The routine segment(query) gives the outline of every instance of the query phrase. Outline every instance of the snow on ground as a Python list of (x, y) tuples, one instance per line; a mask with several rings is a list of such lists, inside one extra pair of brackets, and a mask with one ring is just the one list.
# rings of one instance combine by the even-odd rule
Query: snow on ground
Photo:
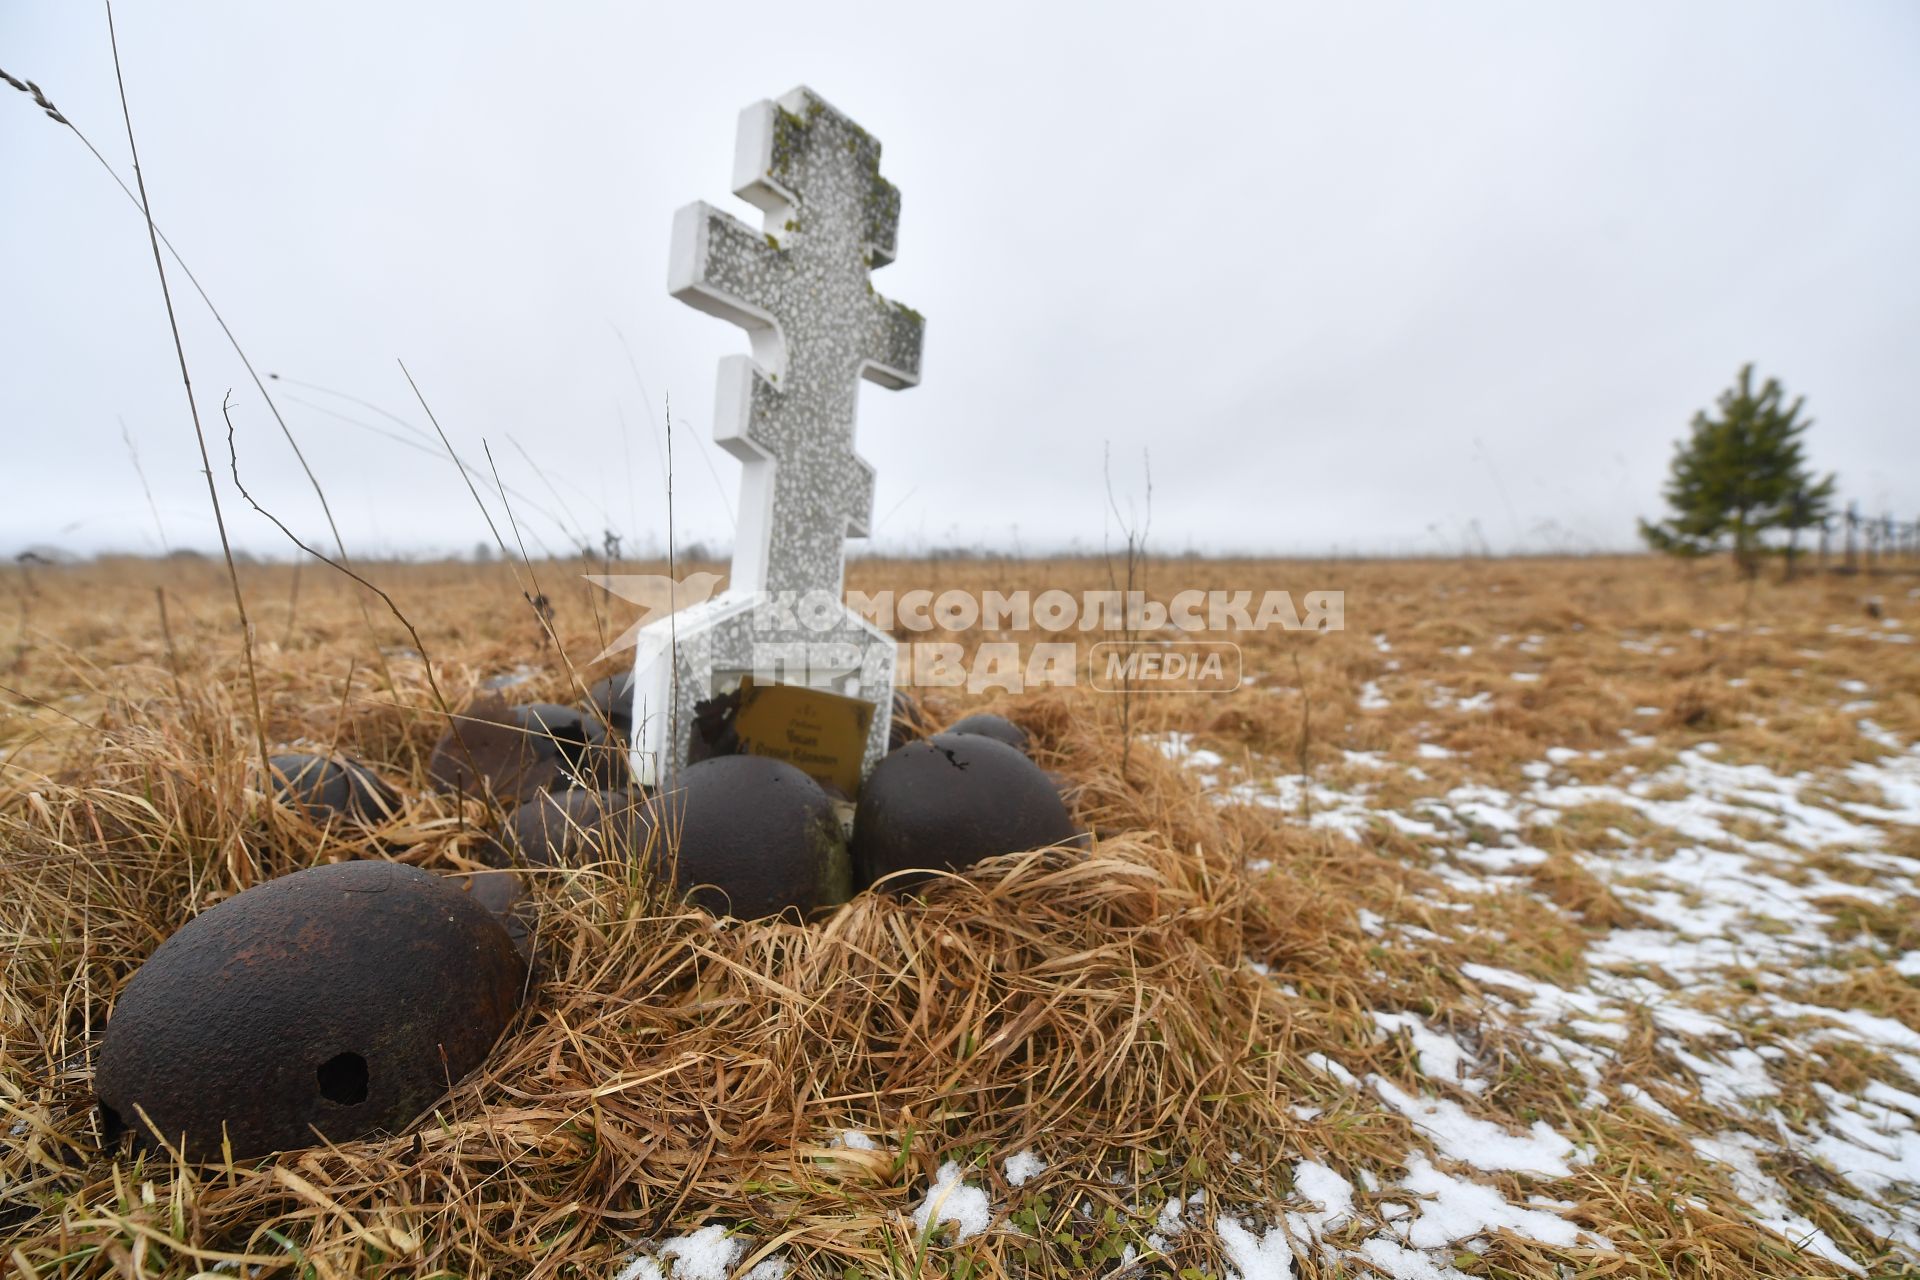
[(1003, 1172), (1009, 1186), (1016, 1188), (1020, 1187), (1031, 1178), (1045, 1171), (1047, 1166), (1044, 1160), (1030, 1150), (1024, 1150), (1006, 1158), (1003, 1167)]
[(1286, 1234), (1275, 1228), (1257, 1236), (1238, 1219), (1223, 1215), (1216, 1223), (1216, 1228), (1233, 1273), (1242, 1280), (1282, 1280), (1293, 1275), (1293, 1251)]
[[(1571, 1207), (1561, 1202), (1514, 1205), (1494, 1186), (1440, 1170), (1424, 1152), (1414, 1151), (1405, 1156), (1406, 1176), (1397, 1186), (1419, 1205), (1417, 1210), (1375, 1224), (1377, 1231), (1351, 1248), (1328, 1241), (1354, 1220), (1355, 1186), (1332, 1169), (1308, 1160), (1294, 1165), (1293, 1198), (1312, 1204), (1311, 1209), (1289, 1212), (1263, 1232), (1249, 1225), (1247, 1218), (1222, 1212), (1212, 1223), (1234, 1275), (1247, 1280), (1292, 1276), (1295, 1253), (1318, 1253), (1332, 1265), (1347, 1260), (1371, 1263), (1391, 1276), (1443, 1280), (1464, 1275), (1446, 1263), (1458, 1248), (1468, 1248), (1500, 1231), (1551, 1246), (1609, 1252), (1611, 1241), (1580, 1228), (1550, 1210)], [(1157, 1226), (1162, 1245), (1182, 1233), (1194, 1214), (1178, 1200), (1170, 1200)]]
[[(1478, 989), (1488, 1032), (1511, 1036), (1585, 1082), (1587, 1107), (1644, 1112), (1714, 1165), (1757, 1222), (1836, 1266), (1861, 1268), (1794, 1204), (1768, 1163), (1815, 1162), (1824, 1175), (1797, 1183), (1870, 1232), (1920, 1259), (1920, 1034), (1891, 1017), (1820, 1003), (1820, 987), (1875, 959), (1905, 977), (1920, 977), (1920, 951), (1899, 952), (1867, 933), (1850, 940), (1836, 925), (1838, 902), (1897, 911), (1920, 892), (1920, 862), (1888, 842), (1889, 830), (1920, 826), (1920, 747), (1860, 718), (1861, 751), (1847, 768), (1782, 774), (1702, 742), (1651, 768), (1602, 752), (1554, 748), (1520, 770), (1523, 783), (1415, 787), (1430, 792), (1395, 809), (1381, 802), (1395, 776), (1427, 785), (1419, 762), (1472, 758), (1425, 742), (1397, 762), (1384, 753), (1347, 753), (1367, 777), (1340, 788), (1294, 772), (1254, 777), (1207, 762), (1216, 801), (1309, 814), (1312, 826), (1370, 844), (1389, 832), (1412, 837), (1449, 896), (1423, 904), (1448, 908), (1471, 934), (1475, 898), (1502, 892), (1540, 896), (1527, 872), (1547, 861), (1545, 831), (1580, 832), (1572, 858), (1640, 919), (1596, 934), (1585, 955), (1585, 979), (1563, 986), (1483, 963), (1462, 963), (1458, 972)], [(1404, 1038), (1428, 1087), (1416, 1095), (1377, 1075), (1359, 1079), (1324, 1056), (1312, 1064), (1406, 1117), (1447, 1166), (1564, 1176), (1585, 1154), (1543, 1122), (1517, 1133), (1475, 1114), (1471, 1104), (1488, 1084), (1474, 1048), (1402, 1011), (1373, 1011), (1381, 1036)], [(1576, 1244), (1577, 1229), (1545, 1204), (1518, 1204), (1414, 1151), (1401, 1184), (1422, 1206), (1348, 1255), (1393, 1276), (1447, 1277), (1460, 1242), (1502, 1228), (1550, 1244)], [(1305, 1163), (1296, 1170), (1296, 1194), (1321, 1206), (1320, 1217), (1292, 1212), (1267, 1234), (1223, 1211), (1216, 1226), (1225, 1253), (1242, 1279), (1284, 1274), (1276, 1239), (1315, 1240), (1352, 1213), (1352, 1187), (1334, 1171)], [(1870, 1080), (1856, 1095), (1813, 1081), (1820, 1109), (1787, 1104), (1798, 1062), (1834, 1050), (1868, 1051), (1904, 1078)], [(1617, 1079), (1617, 1057), (1640, 1027), (1650, 1027), (1665, 1076)], [(1445, 941), (1429, 930), (1362, 912), (1360, 926), (1375, 936)], [(1681, 1121), (1682, 1110), (1706, 1105), (1725, 1118), (1725, 1127), (1704, 1131)], [(1623, 753), (1655, 747), (1654, 739), (1623, 731)], [(1193, 762), (1190, 739), (1168, 755)], [(1890, 637), (1858, 627), (1842, 634)]]
[(1442, 1156), (1488, 1171), (1510, 1170), (1550, 1177), (1568, 1177), (1580, 1157), (1573, 1144), (1542, 1121), (1535, 1121), (1526, 1134), (1514, 1134), (1495, 1123), (1476, 1117), (1450, 1099), (1411, 1096), (1387, 1079), (1375, 1076), (1368, 1079), (1378, 1096), (1394, 1110), (1405, 1116)]
[(962, 1170), (956, 1162), (948, 1161), (939, 1170), (935, 1181), (911, 1218), (917, 1235), (925, 1237), (946, 1223), (954, 1224), (953, 1240), (962, 1241), (987, 1230), (993, 1222), (992, 1204), (984, 1190), (962, 1181)]
[[(730, 1234), (723, 1224), (709, 1224), (688, 1235), (675, 1237), (640, 1251), (617, 1275), (615, 1280), (730, 1280), (748, 1251), (748, 1240)], [(739, 1280), (784, 1280), (791, 1268), (783, 1256), (776, 1254), (757, 1262)]]
[(1435, 1081), (1455, 1081), (1470, 1092), (1482, 1092), (1486, 1087), (1486, 1081), (1468, 1073), (1476, 1064), (1473, 1054), (1452, 1037), (1433, 1031), (1417, 1014), (1373, 1012), (1371, 1016), (1385, 1034), (1406, 1034), (1417, 1053), (1421, 1074)]
[(1758, 1157), (1766, 1144), (1743, 1132), (1731, 1131), (1716, 1136), (1693, 1139), (1694, 1149), (1726, 1169), (1737, 1194), (1752, 1206), (1760, 1222), (1778, 1233), (1800, 1243), (1802, 1247), (1857, 1274), (1864, 1274), (1862, 1268), (1840, 1250), (1827, 1234), (1805, 1218), (1791, 1213), (1782, 1184), (1762, 1171)]

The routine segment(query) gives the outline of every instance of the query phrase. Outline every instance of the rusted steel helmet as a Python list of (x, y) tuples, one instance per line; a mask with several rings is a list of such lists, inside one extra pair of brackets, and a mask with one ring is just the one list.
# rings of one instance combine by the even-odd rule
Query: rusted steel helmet
[(350, 759), (306, 753), (284, 753), (270, 757), (271, 783), (277, 797), (299, 809), (312, 821), (321, 825), (335, 817), (371, 827), (390, 820), (399, 812), (400, 802), (393, 790), (363, 765)]
[(488, 794), (505, 805), (520, 804), (543, 791), (624, 786), (630, 776), (624, 749), (611, 742), (606, 728), (596, 716), (558, 704), (540, 703), (509, 707), (496, 695), (487, 695), (454, 720), (437, 744), (428, 767), (433, 781), (442, 790), (471, 795)]
[(829, 797), (810, 776), (789, 763), (752, 755), (724, 755), (682, 769), (676, 789), (655, 795), (640, 812), (642, 831), (635, 841), (649, 869), (671, 869), (674, 884), (691, 902), (716, 914), (752, 919), (780, 914), (802, 919), (815, 908), (844, 901), (850, 896), (850, 872), (843, 833)]
[[(1054, 781), (1032, 760), (1002, 740), (982, 734), (950, 732), (907, 745), (881, 759), (861, 788), (850, 847), (856, 886), (866, 887), (885, 877), (909, 870), (963, 870), (984, 858), (1077, 841), (1080, 835)], [(900, 876), (884, 886), (891, 890), (909, 889), (927, 877)]]
[(992, 713), (975, 713), (955, 722), (944, 731), (949, 734), (969, 734), (989, 737), (1007, 744), (1024, 753), (1029, 749), (1029, 738), (1025, 730), (1003, 716)]
[(490, 867), (464, 877), (463, 890), (498, 920), (523, 959), (531, 963), (537, 914), (526, 883), (515, 871)]
[(647, 840), (644, 819), (645, 794), (630, 790), (575, 790), (539, 795), (513, 812), (508, 828), (511, 844), (527, 863), (538, 866), (578, 867), (606, 861), (629, 861), (646, 851)]
[(602, 678), (589, 688), (584, 705), (604, 723), (614, 735), (622, 739), (631, 738), (631, 728), (634, 678), (631, 669)]
[(527, 969), (502, 925), (483, 905), (449, 882), (413, 867), (382, 861), (359, 861), (311, 868), (254, 887), (203, 912), (160, 945), (122, 990), (107, 1024), (94, 1075), (106, 1137), (153, 1149), (153, 1129), (193, 1160), (219, 1159), (224, 1135), (235, 1159), (314, 1145), (320, 1137), (343, 1141), (404, 1126), (483, 1060), (518, 1006)]

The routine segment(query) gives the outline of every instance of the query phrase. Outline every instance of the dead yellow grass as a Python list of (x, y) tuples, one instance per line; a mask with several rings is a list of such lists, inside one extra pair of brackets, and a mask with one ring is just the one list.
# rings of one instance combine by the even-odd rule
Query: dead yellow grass
[[(1412, 1010), (1472, 1041), (1481, 989), (1458, 972), (1467, 958), (1564, 981), (1593, 931), (1632, 926), (1636, 917), (1570, 855), (1624, 816), (1557, 837), (1526, 893), (1492, 895), (1498, 943), (1459, 930), (1399, 832), (1359, 844), (1256, 807), (1221, 807), (1150, 745), (1122, 753), (1114, 699), (1079, 690), (997, 699), (934, 691), (936, 717), (991, 704), (1025, 723), (1100, 837), (1091, 852), (1010, 855), (907, 901), (865, 895), (813, 925), (725, 924), (669, 905), (613, 869), (536, 878), (539, 961), (532, 997), (487, 1064), (405, 1134), (217, 1169), (109, 1160), (90, 1110), (88, 1058), (118, 988), (157, 943), (203, 908), (266, 877), (374, 849), (275, 810), (260, 794), (250, 705), (221, 572), (210, 564), (126, 562), (20, 575), (16, 640), (0, 652), (0, 852), (4, 990), (0, 1004), (0, 1267), (24, 1276), (190, 1276), (224, 1263), (291, 1275), (612, 1277), (636, 1243), (719, 1220), (751, 1232), (743, 1267), (778, 1253), (805, 1276), (1087, 1275), (1111, 1268), (1128, 1245), (1159, 1271), (1225, 1274), (1213, 1236), (1192, 1231), (1155, 1256), (1147, 1242), (1159, 1205), (1197, 1190), (1258, 1215), (1293, 1206), (1289, 1168), (1304, 1156), (1349, 1170), (1395, 1168), (1423, 1137), (1307, 1061), (1312, 1054), (1419, 1089), (1408, 1045), (1378, 1036), (1369, 1011)], [(1760, 587), (1744, 630), (1739, 588), (1710, 571), (1628, 561), (1424, 564), (1156, 562), (1148, 587), (1345, 589), (1347, 632), (1251, 636), (1244, 653), (1255, 682), (1229, 697), (1141, 696), (1133, 712), (1142, 731), (1185, 730), (1226, 757), (1335, 774), (1347, 749), (1406, 759), (1421, 741), (1463, 754), (1422, 764), (1435, 793), (1467, 776), (1501, 779), (1551, 746), (1621, 749), (1620, 725), (1650, 736), (1648, 765), (1706, 737), (1781, 769), (1846, 762), (1852, 725), (1801, 692), (1870, 678), (1884, 725), (1920, 733), (1920, 668), (1911, 649), (1827, 632), (1855, 622), (1858, 586), (1826, 580)], [(1543, 1189), (1615, 1250), (1552, 1249), (1509, 1235), (1454, 1263), (1474, 1276), (1778, 1277), (1838, 1273), (1754, 1225), (1682, 1128), (1632, 1109), (1594, 1113), (1571, 1072), (1490, 1028), (1478, 1044), (1496, 1083), (1475, 1105), (1519, 1128), (1542, 1119), (1595, 1153), (1567, 1179), (1486, 1176), (1516, 1202)], [(378, 614), (370, 636), (351, 587), (309, 571), (248, 567), (267, 738), (351, 751), (407, 790), (407, 809), (383, 836), (407, 859), (455, 876), (472, 869), (492, 815), (425, 790), (425, 758), (445, 719), (407, 633)], [(571, 700), (597, 672), (571, 668), (621, 629), (567, 565), (536, 567), (376, 566), (417, 627), (439, 691), (457, 709), (494, 673), (531, 666), (517, 697)], [(1100, 564), (967, 562), (854, 564), (854, 588), (1106, 587)], [(1006, 1229), (936, 1247), (905, 1220), (947, 1159), (969, 1165), (1006, 1216)], [(1880, 972), (1828, 997), (1912, 1019), (1914, 991)], [(1795, 1205), (1862, 1257), (1876, 1245), (1811, 1194)], [(1016, 1192), (999, 1177), (997, 1158), (1032, 1145), (1051, 1167)], [(1361, 908), (1428, 930), (1383, 940), (1361, 928)], [(1622, 1047), (1621, 1072), (1658, 1069), (1650, 1035)], [(556, 651), (521, 598), (534, 589), (553, 599)], [(1907, 937), (1898, 914), (1861, 908), (1861, 929)], [(832, 1145), (842, 1128), (886, 1136), (879, 1152)], [(1393, 660), (1387, 712), (1356, 710)], [(1492, 713), (1461, 713), (1457, 699), (1501, 690)], [(1724, 1121), (1677, 1099), (1681, 1119), (1709, 1130)], [(1337, 1275), (1320, 1257), (1301, 1258), (1304, 1275)], [(1864, 1069), (1836, 1057), (1824, 1079)]]

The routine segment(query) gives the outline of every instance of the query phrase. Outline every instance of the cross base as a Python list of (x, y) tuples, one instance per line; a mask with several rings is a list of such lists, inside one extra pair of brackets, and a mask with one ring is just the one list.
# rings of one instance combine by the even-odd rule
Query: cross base
[(631, 756), (635, 775), (645, 786), (669, 790), (688, 763), (698, 705), (737, 688), (742, 676), (751, 675), (756, 685), (804, 685), (873, 703), (860, 776), (864, 778), (887, 752), (897, 645), (892, 637), (846, 606), (835, 604), (837, 613), (823, 617), (818, 609), (810, 610), (804, 629), (772, 626), (764, 611), (766, 596), (728, 592), (649, 624), (639, 633), (633, 690)]

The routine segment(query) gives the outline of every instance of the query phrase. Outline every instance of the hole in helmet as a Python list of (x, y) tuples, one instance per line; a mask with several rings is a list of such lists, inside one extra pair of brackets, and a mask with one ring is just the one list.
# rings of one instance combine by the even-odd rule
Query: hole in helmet
[(341, 1105), (356, 1105), (365, 1101), (368, 1093), (369, 1072), (366, 1060), (359, 1054), (349, 1052), (339, 1054), (320, 1064), (316, 1071), (320, 1092), (328, 1101)]

